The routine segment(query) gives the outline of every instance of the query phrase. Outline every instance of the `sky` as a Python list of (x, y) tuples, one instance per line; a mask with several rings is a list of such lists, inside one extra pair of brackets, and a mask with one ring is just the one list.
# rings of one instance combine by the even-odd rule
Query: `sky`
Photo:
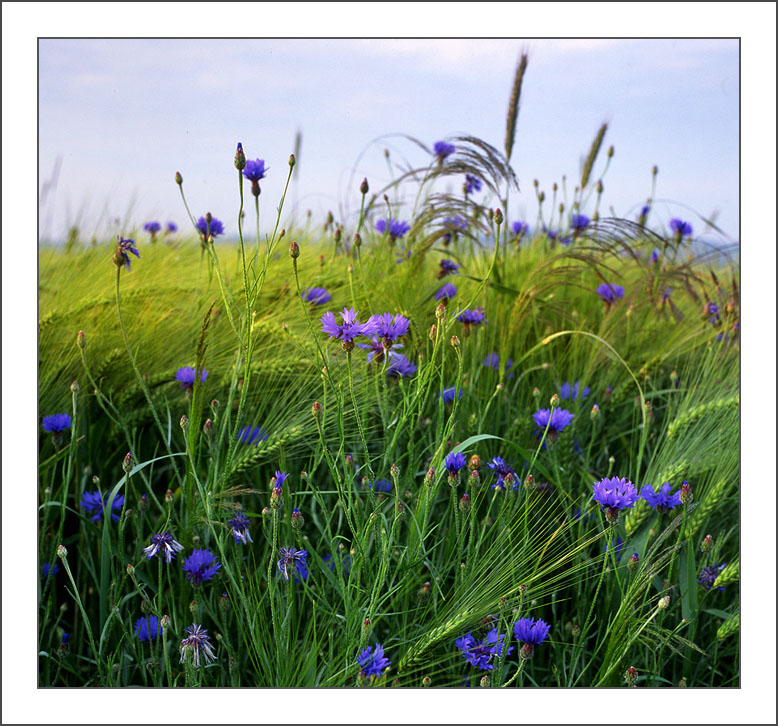
[(298, 131), (301, 135), (300, 154), (283, 213), (301, 219), (310, 208), (315, 221), (331, 210), (341, 222), (359, 209), (358, 183), (366, 176), (375, 191), (391, 180), (383, 152), (388, 149), (393, 163), (423, 165), (431, 159), (401, 134), (417, 138), (428, 146), (450, 136), (474, 135), (503, 150), (508, 102), (519, 52), (529, 53), (512, 158), (522, 192), (512, 201), (511, 220), (537, 218), (533, 179), (550, 198), (552, 183), (566, 179), (569, 195), (580, 176), (581, 164), (601, 123), (609, 125), (595, 175), (604, 169), (605, 151), (612, 144), (616, 152), (604, 178), (603, 212), (633, 219), (651, 192), (651, 167), (659, 167), (653, 225), (664, 227), (672, 216), (690, 221), (698, 235), (705, 232), (701, 217), (714, 218), (726, 240), (739, 240), (739, 44), (737, 39), (516, 39), (40, 39), (39, 44), (39, 110), (40, 236), (46, 240), (63, 240), (70, 225), (77, 224), (84, 235), (130, 232), (128, 228), (152, 220), (173, 221), (183, 228), (187, 218), (173, 175), (179, 170), (195, 218), (209, 211), (224, 222), (228, 236), (236, 234), (238, 202), (233, 157), (237, 142), (242, 142), (248, 159), (262, 158), (270, 170), (260, 197), (263, 232), (271, 230)]
[[(3, 616), (15, 625), (3, 631), (2, 658), (15, 666), (2, 672), (3, 720), (24, 723), (183, 720), (214, 723), (223, 718), (224, 702), (211, 692), (145, 693), (129, 709), (116, 709), (116, 693), (36, 689), (36, 551), (29, 538), (36, 532), (37, 390), (37, 234), (31, 222), (38, 216), (40, 185), (63, 156), (51, 229), (80, 217), (92, 222), (125, 212), (134, 198), (133, 219), (186, 220), (172, 175), (181, 170), (193, 210), (223, 214), (229, 232), (236, 214), (232, 160), (237, 140), (272, 167), (263, 189), (263, 215), (269, 216), (280, 195), (280, 180), (298, 128), (304, 133), (296, 202), (300, 209), (357, 203), (347, 179), (364, 149), (355, 179), (384, 175), (383, 142), (372, 148), (373, 139), (393, 131), (415, 135), (427, 143), (464, 130), (502, 147), (505, 113), (516, 55), (523, 47), (531, 51), (513, 160), (525, 197), (535, 176), (546, 186), (564, 173), (573, 179), (601, 121), (610, 122), (606, 144), (614, 143), (617, 152), (605, 179), (606, 201), (624, 214), (650, 192), (650, 166), (660, 166), (658, 196), (687, 204), (703, 214), (719, 209), (719, 222), (729, 235), (738, 239), (737, 54), (728, 43), (679, 39), (741, 37), (742, 163), (740, 211), (742, 328), (741, 555), (747, 567), (775, 545), (775, 499), (775, 459), (775, 418), (764, 414), (764, 381), (775, 381), (775, 124), (775, 3), (331, 3), (8, 3), (2, 3), (2, 366), (2, 477), (18, 484), (2, 514), (2, 560)], [(624, 713), (648, 713), (658, 723), (705, 718), (712, 723), (775, 723), (775, 579), (750, 577), (741, 589), (741, 689), (664, 689), (661, 710), (651, 689), (611, 689), (606, 710), (594, 690), (508, 693), (419, 690), (364, 689), (351, 692), (306, 692), (303, 699), (263, 698), (249, 690), (229, 693), (230, 712), (281, 724), (326, 719), (355, 724), (383, 713), (397, 723), (476, 723), (483, 718), (486, 697), (491, 721), (513, 723), (518, 712), (526, 722), (623, 721)], [(134, 46), (105, 47), (106, 41), (81, 41), (78, 51), (66, 51), (66, 41), (39, 53), (38, 37), (225, 37), (256, 34), (266, 37), (488, 37), (503, 33), (514, 40), (479, 42), (477, 49), (443, 52), (437, 40), (408, 49), (414, 41), (343, 41), (360, 54), (317, 50), (314, 42), (277, 41), (275, 50), (243, 60), (246, 43), (233, 39), (217, 51), (197, 41), (194, 59)], [(587, 49), (575, 49), (561, 41), (521, 40), (553, 33), (563, 37), (678, 36), (660, 49), (651, 41), (586, 41)], [(661, 220), (683, 209), (666, 207)]]

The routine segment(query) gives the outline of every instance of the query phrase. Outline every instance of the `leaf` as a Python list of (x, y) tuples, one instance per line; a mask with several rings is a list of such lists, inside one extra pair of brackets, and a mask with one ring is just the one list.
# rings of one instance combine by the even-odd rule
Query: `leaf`
[(679, 572), (679, 585), (682, 599), (681, 603), (682, 607), (682, 615), (684, 619), (690, 620), (696, 617), (699, 609), (697, 594), (696, 569), (694, 554), (692, 547), (688, 546), (681, 553), (679, 559), (680, 563)]
[(724, 620), (728, 619), (731, 614), (719, 609), (711, 608), (703, 611), (704, 612), (711, 614)]

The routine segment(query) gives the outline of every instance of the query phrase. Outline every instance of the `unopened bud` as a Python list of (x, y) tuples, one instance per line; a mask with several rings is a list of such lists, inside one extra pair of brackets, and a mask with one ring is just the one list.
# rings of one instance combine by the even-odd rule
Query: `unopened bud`
[(553, 394), (550, 400), (550, 405), (552, 409), (555, 408), (559, 407), (560, 403), (560, 399), (558, 394), (554, 393), (556, 394)]
[(534, 387), (532, 393), (533, 398), (538, 402), (541, 397), (541, 392), (538, 387)]
[(681, 688), (686, 688), (687, 686), (686, 680), (683, 678), (681, 678), (678, 684), (678, 687)]
[(238, 143), (234, 161), (235, 166), (239, 171), (243, 171), (246, 166), (246, 160), (242, 145), (239, 141)]
[(86, 340), (84, 331), (80, 330), (77, 335), (77, 344), (79, 348), (84, 349), (86, 346)]
[(402, 501), (398, 500), (396, 504), (396, 518), (400, 519), (404, 518), (406, 513), (406, 508)]
[(189, 419), (186, 415), (182, 415), (181, 419), (180, 420), (180, 426), (185, 435), (186, 435), (187, 432), (189, 427)]
[(61, 560), (65, 560), (67, 557), (67, 550), (64, 546), (60, 544), (57, 548), (56, 554)]
[(135, 573), (135, 569), (133, 565), (129, 562), (126, 567), (126, 571), (128, 576), (133, 577)]
[(271, 492), (270, 501), (270, 507), (273, 511), (277, 512), (283, 505), (283, 495), (282, 488), (278, 486), (274, 486)]
[(485, 688), (489, 687), (490, 680), (488, 675), (485, 675), (481, 678), (479, 683), (480, 687)]
[(300, 256), (300, 252), (299, 247), (296, 241), (291, 241), (289, 248), (289, 255), (292, 259), (296, 260)]
[(538, 195), (538, 199), (540, 204), (542, 204), (545, 200), (545, 193), (544, 191), (540, 191), (540, 192)]
[(466, 513), (470, 508), (471, 504), (469, 495), (466, 493), (464, 493), (459, 502), (459, 508), (461, 512)]
[(291, 517), (291, 526), (295, 529), (300, 530), (304, 525), (304, 519), (303, 517), (297, 508), (294, 508)]
[(633, 666), (630, 666), (625, 673), (624, 677), (626, 682), (629, 686), (634, 687), (636, 683), (638, 675), (637, 669)]
[(176, 172), (175, 175), (175, 181), (179, 186), (182, 185), (183, 181), (182, 174), (181, 176), (180, 172)]
[(425, 676), (422, 680), (422, 686), (425, 687), (430, 687), (432, 682), (430, 677), (429, 676)]
[(435, 315), (438, 320), (445, 318), (446, 314), (446, 308), (445, 304), (441, 302), (436, 308)]
[(317, 401), (312, 404), (312, 414), (315, 419), (319, 419), (322, 413), (321, 404)]
[(453, 348), (457, 349), (459, 346), (459, 342), (460, 344), (459, 338), (456, 336), (452, 336), (450, 342)]
[(670, 595), (666, 595), (659, 600), (658, 605), (658, 609), (662, 610), (666, 609), (670, 604), (671, 600)]
[(148, 510), (149, 506), (148, 498), (146, 494), (144, 494), (139, 498), (138, 505), (138, 510), (143, 513)]
[(494, 221), (498, 226), (502, 224), (503, 220), (503, 214), (502, 212), (499, 208), (495, 210), (494, 217)]
[(639, 557), (638, 553), (633, 553), (628, 562), (628, 567), (630, 571), (634, 571), (638, 567), (639, 563)]
[(229, 603), (229, 597), (227, 592), (223, 592), (219, 600), (219, 605), (220, 609), (224, 610)]
[(135, 461), (133, 456), (131, 452), (128, 452), (124, 458), (122, 465), (122, 467), (127, 475), (133, 469), (135, 465)]
[(189, 605), (189, 610), (192, 615), (196, 615), (198, 607), (198, 603), (194, 600), (192, 600)]
[(437, 335), (437, 326), (434, 324), (432, 324), (430, 329), (429, 336), (430, 340), (434, 341), (436, 339)]
[(592, 408), (590, 414), (592, 422), (593, 421), (597, 421), (599, 418), (600, 414), (600, 410), (598, 404), (595, 403)]
[(680, 497), (681, 503), (685, 506), (689, 504), (693, 501), (693, 495), (692, 490), (690, 486), (687, 481), (684, 481), (680, 491)]
[(596, 188), (598, 194), (602, 194), (603, 190), (603, 185), (602, 180), (598, 180)]
[(435, 472), (433, 467), (430, 467), (427, 472), (424, 482), (425, 486), (431, 486), (435, 476)]
[(361, 247), (362, 241), (361, 235), (359, 233), (355, 233), (353, 239), (354, 246), (358, 248)]
[(294, 154), (290, 154), (288, 161), (289, 167), (293, 169), (296, 163), (296, 159)]
[(703, 540), (701, 544), (701, 551), (706, 554), (712, 550), (714, 544), (712, 536), (708, 533)]
[(165, 502), (169, 504), (170, 503), (172, 503), (174, 498), (174, 494), (172, 490), (168, 489), (165, 494)]
[(400, 471), (398, 465), (395, 463), (393, 463), (390, 468), (390, 474), (392, 478), (395, 482), (396, 484), (396, 481), (399, 477)]
[(79, 384), (77, 380), (75, 380), (71, 383), (70, 388), (71, 392), (75, 394), (79, 392), (80, 388)]
[(652, 175), (656, 176), (658, 173), (658, 166), (656, 165), (655, 164), (652, 168)]
[(366, 195), (367, 194), (369, 190), (369, 186), (368, 182), (366, 178), (363, 178), (363, 179), (360, 185), (360, 191), (362, 195)]
[(211, 418), (207, 418), (205, 422), (203, 427), (203, 431), (206, 436), (211, 437), (213, 430), (213, 422)]
[(336, 243), (341, 241), (342, 236), (342, 229), (340, 225), (338, 225), (334, 233), (334, 239)]

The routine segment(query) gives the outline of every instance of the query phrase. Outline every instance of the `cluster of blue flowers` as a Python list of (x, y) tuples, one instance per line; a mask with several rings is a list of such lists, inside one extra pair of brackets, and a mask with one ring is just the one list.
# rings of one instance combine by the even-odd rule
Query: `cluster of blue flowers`
[[(481, 670), (492, 670), (495, 666), (495, 660), (503, 656), (503, 649), (507, 657), (513, 650), (513, 646), (509, 645), (505, 650), (507, 634), (500, 634), (498, 628), (492, 628), (483, 639), (478, 640), (472, 636), (472, 630), (455, 640), (455, 645), (461, 652), (462, 657), (471, 665)], [(529, 618), (522, 618), (514, 622), (512, 630), (515, 638), (521, 645), (520, 656), (524, 659), (533, 658), (535, 646), (542, 644), (548, 637), (550, 630), (550, 625), (541, 619)]]

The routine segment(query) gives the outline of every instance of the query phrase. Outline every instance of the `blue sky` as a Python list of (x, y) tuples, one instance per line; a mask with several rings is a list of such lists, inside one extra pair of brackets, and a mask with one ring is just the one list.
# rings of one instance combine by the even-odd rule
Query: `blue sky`
[(186, 217), (173, 177), (180, 170), (194, 216), (210, 211), (225, 222), (228, 234), (236, 232), (237, 194), (232, 158), (237, 140), (243, 142), (248, 158), (263, 158), (271, 171), (261, 190), (263, 229), (268, 225), (280, 195), (297, 130), (303, 134), (300, 161), (284, 213), (321, 216), (331, 209), (340, 220), (358, 204), (357, 184), (366, 175), (375, 190), (389, 179), (383, 149), (390, 148), (393, 159), (422, 164), (427, 160), (415, 146), (391, 134), (409, 134), (428, 144), (450, 135), (471, 134), (503, 148), (506, 110), (516, 61), (521, 49), (530, 52), (512, 161), (523, 191), (514, 201), (510, 217), (536, 218), (532, 180), (537, 178), (550, 197), (551, 185), (567, 176), (569, 191), (580, 176), (581, 163), (601, 122), (610, 123), (604, 146), (615, 145), (616, 154), (604, 179), (606, 211), (632, 217), (651, 191), (651, 166), (659, 166), (657, 198), (655, 225), (678, 215), (704, 231), (698, 215), (717, 215), (717, 223), (731, 239), (738, 239), (738, 42), (734, 40), (463, 40), (286, 40), (140, 40), (66, 39), (40, 41), (40, 182), (50, 179), (57, 157), (63, 161), (55, 195), (47, 197), (40, 209), (41, 235), (58, 239), (73, 221), (89, 236), (117, 217), (122, 228), (152, 219), (185, 223)]

